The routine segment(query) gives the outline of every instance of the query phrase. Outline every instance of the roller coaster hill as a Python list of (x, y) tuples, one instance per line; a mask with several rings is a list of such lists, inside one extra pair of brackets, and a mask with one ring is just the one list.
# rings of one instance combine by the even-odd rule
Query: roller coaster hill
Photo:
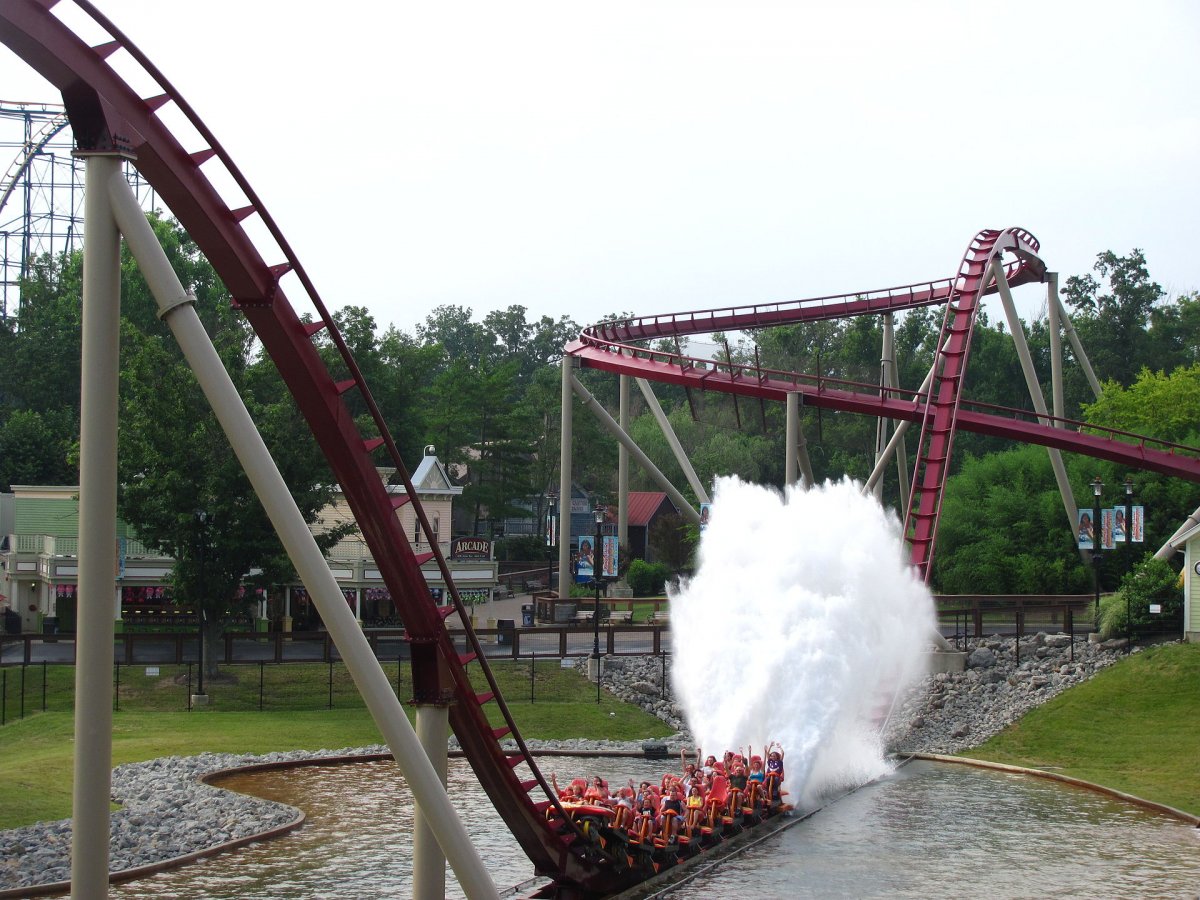
[[(393, 439), (356, 362), (305, 269), (252, 187), (201, 119), (143, 53), (88, 1), (71, 4), (81, 16), (57, 16), (47, 0), (4, 0), (0, 5), (0, 40), (60, 91), (80, 155), (129, 159), (211, 262), (277, 367), (343, 490), (410, 635), (415, 702), (442, 707), (475, 774), (538, 873), (553, 879), (543, 896), (600, 897), (631, 888), (686, 855), (677, 848), (631, 848), (627, 837), (580, 820), (563, 806), (521, 737), (494, 679)], [(955, 431), (962, 428), (1076, 452), (1199, 481), (1200, 460), (1182, 449), (1123, 434), (1079, 431), (1060, 416), (1039, 408), (1035, 416), (964, 403), (961, 388), (981, 297), (1047, 278), (1036, 239), (1024, 229), (982, 231), (971, 241), (955, 276), (922, 284), (836, 297), (681, 314), (638, 317), (591, 326), (566, 348), (563, 392), (582, 390), (572, 372), (578, 366), (711, 391), (856, 412), (899, 423), (893, 441), (910, 424), (920, 425), (920, 438), (906, 518), (913, 563), (927, 579)], [(742, 330), (857, 315), (884, 315), (932, 304), (946, 308), (936, 360), (925, 385), (915, 391), (833, 382), (749, 365), (721, 364), (644, 349), (640, 342), (708, 332)], [(395, 514), (395, 500), (375, 473), (381, 452), (402, 480), (449, 589), (452, 604), (440, 610), (430, 599), (417, 557)], [(324, 330), (350, 377), (333, 377), (312, 342)], [(356, 392), (371, 415), (373, 432), (364, 433), (346, 403)], [(468, 647), (461, 654), (444, 623), (448, 614), (461, 617)], [(136, 91), (112, 62), (118, 60), (153, 92)], [(313, 314), (303, 318), (284, 292), (296, 289)], [(478, 666), (489, 687), (477, 694), (467, 673)], [(268, 236), (260, 249), (246, 229), (252, 221)], [(181, 138), (163, 116), (187, 123)], [(494, 709), (503, 725), (492, 727), (487, 713)], [(231, 185), (228, 200), (214, 185)]]

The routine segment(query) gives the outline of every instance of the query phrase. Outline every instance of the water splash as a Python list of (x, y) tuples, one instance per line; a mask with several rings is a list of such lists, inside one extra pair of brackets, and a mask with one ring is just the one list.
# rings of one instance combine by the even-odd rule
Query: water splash
[(909, 567), (899, 521), (849, 479), (804, 491), (790, 487), (783, 493), (731, 477), (717, 480), (710, 523), (702, 535), (696, 575), (671, 592), (674, 691), (683, 705), (692, 734), (708, 754), (751, 745), (758, 754), (769, 739), (784, 744), (788, 788), (794, 798), (809, 799), (836, 787), (858, 784), (888, 772), (877, 728), (896, 692), (919, 672), (920, 655), (934, 626), (932, 596)]

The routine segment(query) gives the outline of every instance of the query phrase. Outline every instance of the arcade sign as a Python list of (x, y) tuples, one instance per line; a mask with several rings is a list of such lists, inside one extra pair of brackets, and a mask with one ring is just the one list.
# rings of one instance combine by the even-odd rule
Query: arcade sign
[(472, 537), (468, 538), (461, 538), (453, 540), (451, 544), (451, 558), (457, 560), (490, 560), (492, 556), (492, 541), (485, 538)]

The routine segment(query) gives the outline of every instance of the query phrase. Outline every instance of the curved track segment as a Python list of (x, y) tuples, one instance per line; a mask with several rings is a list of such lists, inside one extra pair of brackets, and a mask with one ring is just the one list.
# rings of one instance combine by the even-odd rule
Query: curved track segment
[(925, 582), (929, 582), (936, 532), (946, 483), (973, 331), (982, 297), (990, 289), (994, 289), (993, 261), (999, 259), (1005, 251), (1022, 252), (1021, 259), (1035, 259), (1039, 245), (1032, 236), (1019, 228), (1002, 231), (982, 231), (974, 239), (964, 255), (951, 295), (948, 299), (933, 369), (933, 378), (925, 406), (904, 530), (910, 541), (913, 562)]
[[(469, 643), (469, 652), (460, 656), (444, 624), (445, 613), (432, 602), (417, 559), (394, 511), (400, 502), (378, 478), (373, 453), (382, 446), (388, 451), (428, 538), (432, 533), (405, 466), (357, 366), (331, 316), (281, 232), (232, 160), (188, 105), (142, 53), (87, 0), (71, 3), (107, 38), (90, 46), (55, 14), (55, 0), (5, 0), (0, 5), (0, 40), (61, 91), (79, 150), (127, 154), (212, 263), (272, 358), (329, 462), (403, 618), (411, 640), (417, 701), (448, 703), (452, 727), (477, 776), (506, 823), (539, 872), (557, 879), (565, 895), (589, 896), (614, 892), (643, 879), (636, 870), (614, 871), (613, 860), (591, 843), (566, 815), (530, 755), (497, 688), (440, 550), (431, 542)], [(183, 114), (205, 145), (186, 149), (158, 114), (170, 106)], [(109, 63), (119, 55), (159, 87), (152, 97), (139, 96)], [(315, 312), (315, 321), (303, 321), (286, 298), (280, 280), (294, 273)], [(329, 372), (312, 341), (321, 331), (326, 331), (350, 377), (338, 379)], [(241, 223), (256, 216), (271, 236), (278, 259), (270, 263), (263, 258)], [(376, 435), (362, 434), (343, 397), (358, 390), (374, 420)], [(220, 167), (222, 177), (236, 185), (245, 200), (234, 208), (226, 203), (203, 168)], [(479, 695), (472, 686), (466, 665), (477, 663), (491, 687)], [(492, 703), (504, 724), (496, 729), (488, 722), (487, 705)], [(499, 743), (507, 735), (516, 740), (517, 753), (506, 752)], [(522, 782), (514, 769), (526, 762), (533, 777)], [(528, 793), (537, 787), (546, 799), (535, 801)]]
[[(993, 262), (1000, 262), (1009, 286), (1042, 281), (1045, 272), (1036, 239), (1022, 228), (980, 231), (970, 243), (956, 277), (881, 290), (789, 302), (637, 317), (591, 325), (565, 351), (589, 367), (680, 386), (784, 402), (788, 393), (803, 394), (805, 405), (917, 422), (922, 426), (905, 533), (909, 536), (912, 561), (927, 581), (954, 436), (958, 428), (1091, 456), (1200, 483), (1200, 451), (1137, 435), (1046, 416), (1035, 422), (1032, 412), (964, 401), (961, 390), (981, 298), (999, 289), (991, 275)], [(758, 365), (723, 363), (648, 349), (634, 342), (720, 331), (743, 330), (867, 314), (889, 313), (939, 303), (946, 305), (931, 389), (924, 393), (891, 390), (881, 397), (879, 386), (765, 368)]]

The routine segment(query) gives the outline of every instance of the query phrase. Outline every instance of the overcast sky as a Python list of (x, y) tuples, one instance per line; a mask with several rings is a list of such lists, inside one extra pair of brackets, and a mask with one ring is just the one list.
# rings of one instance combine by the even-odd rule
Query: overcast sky
[[(439, 303), (467, 306), (477, 315), (521, 303), (532, 317), (569, 315), (584, 324), (612, 312), (670, 312), (873, 289), (951, 275), (978, 229), (1021, 225), (1039, 237), (1047, 264), (1065, 276), (1087, 272), (1100, 251), (1144, 248), (1153, 275), (1172, 295), (1200, 288), (1197, 222), (1200, 132), (1200, 5), (1193, 2), (752, 2), (362, 2), (338, 6), (214, 0), (188, 5), (158, 0), (96, 0), (181, 91), (232, 155), (280, 224), (330, 306), (366, 305), (378, 321), (410, 331)], [(47, 84), (0, 47), (0, 99), (58, 101)], [(1030, 286), (1018, 294), (1024, 315), (1037, 313), (1042, 289)]]

